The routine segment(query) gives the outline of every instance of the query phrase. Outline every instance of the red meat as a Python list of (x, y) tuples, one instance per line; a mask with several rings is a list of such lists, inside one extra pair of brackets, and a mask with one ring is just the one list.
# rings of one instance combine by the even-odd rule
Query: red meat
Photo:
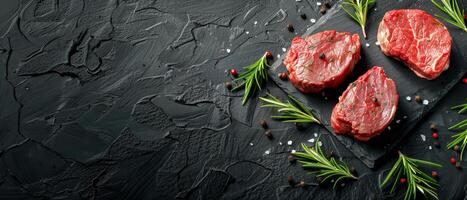
[(347, 134), (352, 136), (359, 141), (366, 141), (375, 136), (379, 135), (391, 122), (395, 115), (399, 99), (394, 81), (387, 77), (382, 67), (375, 66), (357, 79), (355, 82), (351, 83), (341, 96), (339, 97), (339, 101), (334, 108), (331, 117), (331, 125), (336, 134)]
[(289, 72), (289, 78), (294, 86), (304, 93), (316, 93), (321, 91), (325, 88), (334, 88), (343, 82), (348, 75), (352, 72), (355, 65), (360, 58), (360, 50), (361, 46), (358, 34), (352, 34), (345, 32), (337, 32), (334, 30), (329, 30), (310, 35), (305, 38), (299, 37), (295, 37), (284, 60), (284, 64)]
[(448, 69), (450, 56), (452, 39), (446, 27), (439, 21), (424, 11), (415, 9), (405, 9), (401, 10), (393, 10), (386, 13), (381, 22), (378, 30), (377, 39), (384, 54), (393, 57), (402, 61), (413, 71), (420, 77), (430, 80), (434, 79), (440, 75), (443, 71)]

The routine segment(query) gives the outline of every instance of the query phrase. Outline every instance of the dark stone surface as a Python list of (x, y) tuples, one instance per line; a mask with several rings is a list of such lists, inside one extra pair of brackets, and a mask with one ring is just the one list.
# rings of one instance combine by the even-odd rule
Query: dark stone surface
[[(296, 34), (302, 34), (313, 25), (310, 20), (322, 17), (314, 0), (243, 0), (239, 1), (219, 0), (158, 0), (125, 1), (111, 0), (10, 0), (2, 2), (0, 13), (0, 104), (0, 199), (279, 199), (400, 199), (403, 193), (390, 194), (378, 187), (380, 179), (396, 158), (390, 155), (377, 169), (369, 169), (324, 128), (313, 125), (300, 132), (294, 125), (270, 121), (271, 109), (260, 109), (257, 99), (253, 99), (245, 106), (241, 106), (241, 94), (232, 94), (225, 89), (224, 82), (230, 79), (227, 69), (246, 66), (270, 49), (277, 57)], [(459, 82), (400, 143), (401, 151), (408, 155), (440, 163), (444, 166), (440, 171), (440, 199), (464, 199), (466, 179), (465, 170), (459, 170), (449, 163), (449, 157), (456, 154), (444, 148), (453, 133), (445, 129), (463, 117), (449, 110), (450, 106), (464, 102), (467, 86)], [(358, 171), (360, 180), (346, 183), (344, 187), (334, 189), (327, 185), (318, 186), (315, 179), (295, 164), (288, 162), (287, 157), (291, 150), (299, 150), (299, 144), (315, 137), (314, 133), (321, 134), (325, 150), (333, 149), (335, 154)], [(435, 148), (429, 127), (430, 122), (436, 122), (439, 128), (441, 149)], [(289, 175), (310, 184), (305, 188), (291, 187), (286, 180)], [(272, 141), (264, 136), (264, 131), (257, 122), (266, 118), (273, 135)], [(272, 80), (267, 87), (268, 91), (282, 97), (286, 94)], [(458, 38), (465, 38), (465, 34), (449, 25), (450, 32)], [(285, 26), (292, 22), (295, 33), (290, 33)], [(466, 43), (457, 41), (460, 49), (466, 50)], [(308, 19), (302, 20), (301, 13), (306, 13)]]

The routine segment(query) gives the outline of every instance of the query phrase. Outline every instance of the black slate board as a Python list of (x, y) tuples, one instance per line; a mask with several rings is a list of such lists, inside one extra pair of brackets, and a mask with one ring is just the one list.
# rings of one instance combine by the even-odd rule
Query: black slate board
[[(428, 112), (464, 75), (466, 63), (456, 42), (456, 37), (462, 37), (462, 35), (452, 33), (460, 30), (448, 26), (454, 41), (451, 55), (450, 68), (435, 80), (431, 81), (417, 77), (414, 73), (400, 62), (384, 55), (376, 44), (376, 33), (381, 19), (386, 12), (393, 9), (412, 8), (422, 9), (433, 15), (440, 12), (434, 8), (431, 3), (420, 1), (379, 1), (372, 7), (368, 17), (367, 30), (368, 39), (364, 40), (358, 25), (339, 9), (338, 4), (328, 11), (328, 15), (322, 18), (303, 35), (304, 36), (327, 30), (332, 29), (360, 34), (362, 45), (362, 58), (355, 68), (353, 75), (344, 82), (339, 88), (326, 90), (321, 94), (302, 94), (289, 82), (278, 79), (276, 74), (286, 70), (282, 63), (283, 56), (274, 63), (270, 72), (274, 82), (287, 93), (296, 97), (314, 109), (326, 128), (331, 132), (330, 119), (332, 109), (337, 102), (340, 95), (349, 84), (371, 67), (376, 65), (384, 68), (388, 76), (396, 82), (398, 92), (400, 96), (399, 105), (395, 118), (388, 128), (378, 137), (371, 139), (368, 143), (358, 142), (347, 136), (335, 136), (343, 144), (370, 168), (376, 167), (400, 142), (406, 135), (410, 134), (412, 129)], [(414, 101), (416, 95), (420, 96), (425, 100), (429, 101), (428, 105)], [(411, 97), (411, 101), (406, 100), (407, 96)]]

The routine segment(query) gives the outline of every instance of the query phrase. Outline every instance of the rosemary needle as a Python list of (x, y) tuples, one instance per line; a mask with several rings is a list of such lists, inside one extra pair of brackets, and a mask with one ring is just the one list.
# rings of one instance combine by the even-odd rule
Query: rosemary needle
[(391, 193), (395, 191), (396, 186), (401, 177), (405, 179), (407, 183), (407, 191), (406, 189), (404, 200), (415, 199), (418, 197), (416, 195), (418, 191), (426, 196), (430, 196), (438, 200), (438, 197), (436, 191), (436, 187), (438, 184), (436, 180), (419, 169), (418, 167), (423, 166), (421, 165), (440, 168), (442, 166), (438, 164), (431, 162), (408, 157), (403, 154), (399, 151), (399, 158), (388, 173), (380, 186), (382, 188), (388, 185), (391, 179), (393, 182), (391, 189)]
[(239, 74), (238, 78), (233, 81), (238, 85), (231, 90), (234, 91), (243, 88), (245, 89), (242, 100), (243, 106), (247, 102), (250, 96), (256, 91), (261, 90), (261, 86), (263, 82), (267, 80), (268, 76), (266, 71), (269, 67), (267, 59), (268, 51), (263, 56), (254, 63), (248, 66), (244, 67), (246, 71)]
[[(346, 13), (360, 25), (364, 38), (368, 38), (367, 37), (365, 29), (367, 18), (368, 9), (370, 5), (376, 2), (376, 0), (344, 0), (344, 1), (340, 6)], [(353, 12), (350, 10), (353, 9)]]
[(334, 188), (338, 183), (338, 182), (344, 179), (357, 179), (357, 177), (352, 174), (349, 169), (345, 164), (336, 161), (334, 157), (328, 159), (323, 153), (321, 148), (319, 144), (319, 137), (315, 143), (314, 147), (309, 147), (302, 143), (301, 145), (304, 151), (305, 152), (296, 152), (291, 154), (296, 157), (304, 169), (310, 169), (312, 173), (316, 174), (316, 177), (321, 178), (323, 182), (331, 178), (336, 178), (334, 184)]
[(435, 15), (438, 17), (455, 26), (461, 29), (466, 32), (467, 32), (467, 28), (464, 19), (464, 10), (460, 9), (457, 0), (441, 0), (441, 4), (436, 0), (431, 0), (432, 3), (441, 10), (449, 16), (449, 18), (438, 15)]
[[(461, 130), (461, 132), (450, 137), (454, 138), (453, 139), (447, 146), (448, 149), (452, 149), (457, 145), (461, 146), (460, 153), (460, 159), (462, 162), (464, 151), (467, 145), (467, 119), (461, 120), (463, 121), (458, 122), (449, 128), (449, 130)], [(464, 113), (467, 109), (467, 102), (466, 104), (462, 104), (457, 106), (452, 107), (452, 109), (459, 109), (459, 114)]]
[(297, 100), (293, 97), (289, 95), (288, 97), (292, 100), (292, 102), (288, 101), (285, 103), (270, 94), (267, 94), (269, 98), (259, 97), (265, 103), (260, 107), (273, 107), (278, 108), (278, 112), (282, 114), (278, 116), (272, 116), (272, 118), (285, 122), (304, 123), (316, 123), (320, 124), (319, 120), (314, 116), (310, 109)]

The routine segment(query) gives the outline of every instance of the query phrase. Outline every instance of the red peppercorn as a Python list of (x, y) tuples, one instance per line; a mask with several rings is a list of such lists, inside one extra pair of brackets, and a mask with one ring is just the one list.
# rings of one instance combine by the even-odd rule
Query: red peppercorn
[(467, 84), (467, 78), (463, 78), (463, 83), (466, 84)]
[(237, 77), (238, 75), (238, 73), (236, 69), (232, 68), (231, 70), (230, 68), (230, 73), (233, 77)]
[(407, 180), (406, 178), (400, 178), (400, 181), (398, 181), (402, 184), (404, 184), (408, 181)]
[(432, 133), (432, 137), (435, 139), (438, 139), (439, 138), (439, 134), (435, 132), (436, 133)]
[(450, 163), (452, 164), (456, 164), (456, 159), (453, 157), (450, 158)]
[(266, 58), (272, 58), (272, 53), (270, 51), (266, 51), (265, 54)]
[(438, 176), (438, 172), (434, 170), (431, 172), (431, 176), (435, 178), (439, 177)]

